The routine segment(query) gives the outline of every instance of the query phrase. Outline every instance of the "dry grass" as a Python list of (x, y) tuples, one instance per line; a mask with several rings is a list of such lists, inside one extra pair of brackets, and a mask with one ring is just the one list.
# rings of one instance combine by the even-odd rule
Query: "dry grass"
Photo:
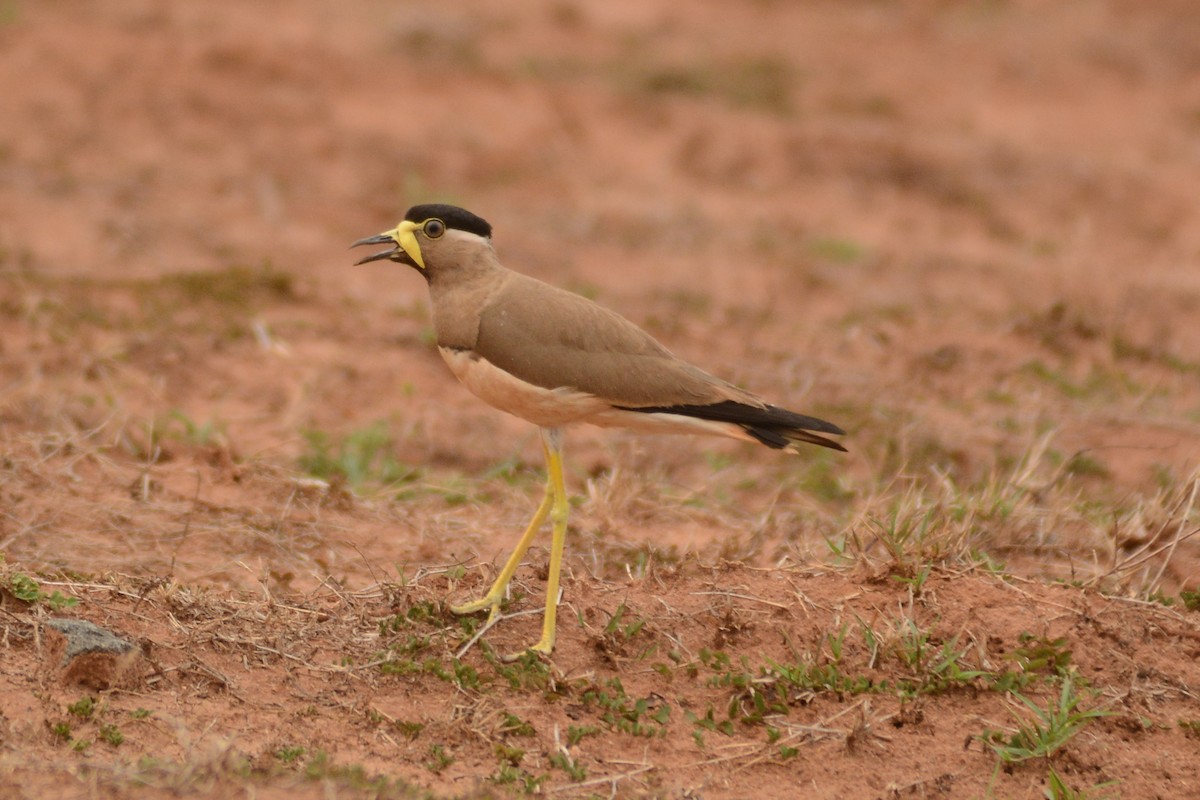
[[(478, 792), (671, 793), (767, 769), (784, 779), (800, 758), (825, 787), (841, 785), (806, 754), (915, 759), (904, 731), (916, 726), (935, 738), (896, 788), (920, 786), (1020, 787), (1032, 780), (1100, 790), (1119, 771), (1080, 765), (1134, 726), (1143, 736), (1128, 759), (1199, 717), (1189, 659), (1163, 658), (1132, 692), (1127, 681), (1144, 657), (1106, 639), (1133, 625), (1157, 632), (1138, 647), (1180, 644), (1194, 633), (1198, 474), (1158, 471), (1152, 485), (1108, 502), (1120, 478), (1090, 453), (1055, 446), (1067, 436), (1018, 407), (1007, 432), (1018, 449), (965, 457), (916, 421), (859, 431), (857, 465), (825, 456), (770, 461), (741, 446), (618, 437), (601, 448), (586, 436), (572, 452), (576, 499), (560, 647), (553, 661), (504, 665), (494, 657), (530, 637), (540, 613), (541, 550), (518, 575), (505, 619), (489, 631), (445, 612), (445, 602), (484, 587), (541, 488), (529, 440), (455, 460), (427, 430), (439, 413), (328, 429), (289, 421), (268, 431), (284, 445), (251, 445), (244, 410), (183, 412), (152, 376), (217, 374), (251, 355), (290, 362), (274, 345), (236, 332), (280, 304), (320, 318), (328, 301), (269, 293), (256, 310), (240, 304), (209, 326), (158, 317), (153, 325), (182, 355), (177, 363), (104, 348), (103, 333), (137, 337), (138, 323), (110, 321), (132, 299), (145, 309), (146, 287), (119, 283), (87, 287), (88, 314), (67, 316), (73, 285), (20, 279), (5, 283), (12, 307), (37, 308), (33, 295), (65, 298), (19, 321), (25, 330), (54, 332), (10, 384), (4, 433), (3, 634), (12, 676), (38, 674), (40, 626), (51, 613), (93, 618), (141, 641), (152, 657), (137, 689), (102, 693), (86, 716), (69, 710), (92, 696), (41, 680), (37, 702), (7, 722), (29, 742), (0, 764), (0, 780), (16, 787), (82, 781), (102, 792), (324, 794), (402, 797), (456, 793), (464, 777), (480, 781)], [(229, 357), (193, 358), (215, 334), (235, 343)], [(317, 332), (279, 327), (290, 351), (305, 350)], [(36, 755), (59, 766), (32, 773), (22, 760)], [(66, 558), (63, 536), (88, 555)], [(833, 416), (859, 418), (870, 413), (845, 408)], [(1042, 736), (1045, 753), (1022, 756)], [(173, 280), (149, 291), (177, 292)]]
[[(752, 3), (732, 15), (702, 8), (471, 3), (419, 17), (365, 2), (332, 16), (316, 2), (239, 7), (218, 18), (117, 0), (112, 5), (24, 4), (0, 12), (0, 116), (27, 121), (0, 140), (0, 796), (745, 796), (749, 783), (763, 796), (1093, 797), (1195, 796), (1197, 577), (1200, 572), (1200, 345), (1193, 108), (1183, 87), (1194, 68), (1197, 15), (1187, 3), (909, 8)], [(787, 458), (741, 443), (571, 431), (566, 446), (573, 509), (556, 656), (504, 665), (493, 657), (534, 639), (544, 589), (545, 551), (535, 546), (494, 629), (444, 610), (489, 583), (541, 492), (540, 453), (530, 427), (483, 408), (452, 382), (436, 353), (421, 279), (398, 269), (346, 269), (345, 244), (394, 220), (409, 201), (453, 199), (489, 217), (506, 263), (614, 306), (685, 356), (774, 400), (847, 426), (849, 453)], [(42, 632), (54, 615), (81, 616), (139, 641), (149, 659), (136, 687), (95, 693), (54, 680)]]
[[(926, 564), (917, 577), (863, 563), (837, 568), (776, 568), (766, 571), (695, 562), (650, 568), (624, 586), (577, 575), (564, 611), (564, 640), (554, 664), (531, 659), (507, 666), (494, 657), (488, 641), (466, 658), (453, 654), (473, 633), (472, 621), (448, 616), (443, 601), (466, 576), (457, 564), (419, 569), (404, 580), (350, 591), (331, 583), (286, 600), (263, 583), (255, 594), (215, 593), (174, 582), (113, 575), (91, 581), (42, 579), (41, 586), (76, 598), (85, 617), (103, 608), (106, 624), (144, 642), (149, 670), (136, 690), (102, 693), (98, 702), (76, 703), (79, 690), (43, 683), (39, 702), (8, 720), (32, 733), (25, 752), (90, 754), (72, 769), (105, 791), (132, 784), (163, 792), (258, 791), (345, 791), (407, 798), (490, 762), (488, 782), (499, 788), (619, 786), (635, 794), (683, 788), (671, 777), (679, 768), (700, 777), (785, 764), (807, 750), (896, 755), (904, 727), (937, 716), (921, 758), (943, 759), (955, 783), (991, 769), (986, 746), (960, 752), (964, 732), (995, 744), (1010, 730), (1005, 697), (1052, 704), (1059, 690), (1076, 692), (1081, 709), (1136, 720), (1148, 743), (1200, 710), (1188, 687), (1190, 667), (1166, 665), (1131, 688), (1126, 675), (1156, 643), (1104, 644), (1127, 625), (1151, 623), (1165, 642), (1195, 629), (1195, 621), (1161, 605), (1123, 605), (1089, 592)], [(18, 674), (35, 668), (41, 646), (36, 633), (51, 607), (43, 599), (21, 607), (9, 593), (1, 638)], [(1127, 729), (1087, 722), (1074, 750), (1085, 761)], [(530, 632), (518, 613), (493, 632), (497, 649)], [(1, 779), (19, 782), (29, 769), (9, 760)], [(323, 731), (332, 726), (345, 732), (334, 754)], [(1087, 675), (1086, 692), (1063, 683)], [(0, 584), (11, 585), (17, 572), (8, 564)], [(1039, 627), (1039, 609), (1056, 609)], [(618, 755), (645, 750), (641, 761)], [(400, 764), (384, 754), (408, 753)], [(957, 707), (959, 723), (942, 714)], [(1060, 731), (1063, 744), (1079, 730)], [(1022, 618), (1037, 630), (1021, 632)], [(983, 607), (998, 617), (976, 617)]]

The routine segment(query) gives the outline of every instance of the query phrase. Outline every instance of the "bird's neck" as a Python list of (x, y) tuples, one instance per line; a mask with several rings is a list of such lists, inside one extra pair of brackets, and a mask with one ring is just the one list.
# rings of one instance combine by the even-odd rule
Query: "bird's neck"
[(477, 340), (480, 312), (513, 274), (495, 262), (460, 266), (452, 276), (436, 272), (431, 273), (429, 283), (434, 326), (439, 346), (454, 348), (472, 348)]

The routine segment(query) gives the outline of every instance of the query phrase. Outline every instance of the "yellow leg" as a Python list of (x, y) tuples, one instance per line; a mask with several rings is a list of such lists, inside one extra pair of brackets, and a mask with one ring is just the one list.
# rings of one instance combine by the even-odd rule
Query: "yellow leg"
[(486, 609), (490, 609), (490, 619), (498, 615), (500, 606), (509, 582), (521, 560), (550, 511), (552, 499), (552, 489), (548, 482), (543, 498), (535, 514), (501, 572), (495, 580), (487, 594), (480, 598), (460, 605), (452, 605), (450, 609), (452, 613), (462, 615), (474, 613)]
[(553, 651), (556, 635), (556, 616), (562, 563), (569, 512), (569, 505), (564, 482), (562, 463), (561, 436), (557, 429), (542, 429), (544, 448), (546, 452), (549, 486), (552, 491), (552, 503), (550, 514), (552, 525), (552, 540), (547, 585), (547, 594), (541, 639), (529, 649), (549, 655)]
[(498, 616), (500, 605), (508, 585), (537, 532), (549, 514), (552, 521), (552, 538), (546, 603), (541, 639), (529, 649), (548, 654), (552, 651), (555, 639), (555, 625), (560, 576), (569, 508), (562, 468), (561, 436), (558, 429), (541, 428), (542, 444), (548, 472), (547, 484), (541, 503), (509, 559), (487, 593), (481, 598), (461, 605), (451, 606), (450, 610), (456, 614), (470, 614), (489, 608), (489, 622)]

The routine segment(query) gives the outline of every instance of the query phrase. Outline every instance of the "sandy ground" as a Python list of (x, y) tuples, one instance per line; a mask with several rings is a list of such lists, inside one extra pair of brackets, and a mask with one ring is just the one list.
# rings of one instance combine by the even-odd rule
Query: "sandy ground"
[[(417, 4), (261, 0), (220, 9), (169, 0), (45, 3), (0, 1), (0, 556), (0, 792), (19, 797), (509, 795), (716, 797), (1194, 797), (1200, 794), (1200, 615), (1193, 609), (1200, 564), (1200, 11), (1190, 2), (787, 3), (545, 2)], [(566, 442), (573, 510), (559, 648), (550, 662), (507, 667), (490, 657), (534, 640), (537, 613), (504, 621), (459, 658), (474, 628), (447, 614), (442, 601), (481, 591), (538, 501), (541, 457), (533, 429), (483, 406), (454, 382), (434, 349), (423, 280), (397, 265), (351, 266), (350, 241), (392, 227), (411, 203), (453, 201), (489, 219), (506, 264), (619, 309), (678, 353), (781, 404), (841, 423), (851, 452), (790, 458), (747, 444), (573, 429)], [(140, 642), (145, 668), (130, 686), (98, 692), (61, 681), (47, 660), (46, 619), (82, 616)], [(1008, 764), (990, 747), (1060, 700), (1064, 686), (1078, 693), (1079, 729), (1050, 753)], [(520, 572), (510, 612), (540, 609), (547, 552), (539, 545)]]

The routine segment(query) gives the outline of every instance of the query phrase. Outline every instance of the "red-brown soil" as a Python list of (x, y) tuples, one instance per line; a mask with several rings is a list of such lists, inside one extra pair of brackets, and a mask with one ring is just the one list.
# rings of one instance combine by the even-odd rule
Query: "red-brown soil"
[[(786, 3), (532, 2), (413, 5), (270, 0), (217, 7), (167, 0), (0, 2), (0, 669), (0, 797), (513, 795), (713, 797), (1043, 797), (1055, 775), (1080, 797), (1200, 797), (1200, 614), (1195, 609), (1200, 547), (1200, 10), (1191, 2)], [(537, 613), (504, 621), (459, 659), (468, 631), (442, 604), (482, 590), (538, 501), (542, 459), (532, 427), (483, 406), (454, 382), (432, 346), (423, 280), (397, 265), (350, 266), (349, 242), (392, 226), (410, 203), (454, 201), (488, 218), (507, 265), (595, 298), (646, 327), (676, 352), (779, 403), (843, 424), (850, 453), (786, 457), (748, 444), (578, 429), (565, 439), (573, 507), (558, 648), (550, 661), (505, 668), (487, 657), (534, 641)], [(100, 693), (61, 683), (47, 663), (46, 618), (78, 615), (139, 641), (147, 660), (135, 686)], [(1093, 716), (1049, 756), (1004, 764), (983, 740), (1056, 703), (1065, 684)], [(547, 555), (539, 546), (519, 573), (510, 612), (539, 610)], [(799, 669), (835, 671), (851, 683), (798, 688)], [(945, 678), (947, 655), (969, 675)]]

